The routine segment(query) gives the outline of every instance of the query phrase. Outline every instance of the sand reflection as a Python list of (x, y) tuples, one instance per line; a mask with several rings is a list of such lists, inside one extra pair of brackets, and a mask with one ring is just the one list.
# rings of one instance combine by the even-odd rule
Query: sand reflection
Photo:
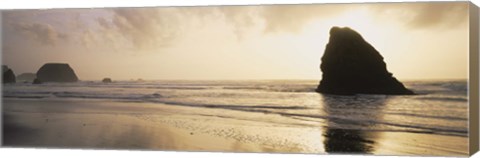
[(357, 130), (360, 129), (364, 129), (369, 128), (370, 124), (367, 122), (360, 124), (350, 118), (363, 118), (370, 120), (377, 120), (382, 119), (382, 108), (385, 104), (387, 97), (367, 97), (347, 96), (323, 95), (324, 112), (328, 116), (326, 129), (325, 127), (323, 131), (325, 152), (330, 153), (373, 153), (376, 149), (376, 141), (379, 139), (378, 132), (370, 132), (363, 130)]

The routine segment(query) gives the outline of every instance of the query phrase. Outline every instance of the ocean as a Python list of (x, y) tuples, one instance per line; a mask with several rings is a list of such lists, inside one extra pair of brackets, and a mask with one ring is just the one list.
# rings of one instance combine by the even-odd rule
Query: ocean
[[(156, 106), (189, 107), (194, 108), (186, 113), (191, 115), (213, 116), (218, 119), (239, 120), (247, 120), (277, 125), (315, 127), (315, 126), (328, 127), (328, 129), (422, 133), (468, 137), (468, 109), (467, 80), (427, 81), (408, 81), (403, 83), (418, 95), (393, 96), (387, 95), (357, 95), (347, 96), (320, 94), (314, 91), (318, 84), (317, 80), (260, 80), (258, 81), (118, 81), (111, 83), (106, 83), (90, 81), (83, 81), (75, 83), (48, 83), (36, 85), (27, 83), (5, 84), (3, 90), (4, 99), (45, 101), (54, 100), (103, 100), (116, 102), (145, 103)], [(14, 107), (7, 109), (15, 112)], [(179, 111), (180, 114), (187, 111)], [(251, 116), (247, 113), (256, 114)]]

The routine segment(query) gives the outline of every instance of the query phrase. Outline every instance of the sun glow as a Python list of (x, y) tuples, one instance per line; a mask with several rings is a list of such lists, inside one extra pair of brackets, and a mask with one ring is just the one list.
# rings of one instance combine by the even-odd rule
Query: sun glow
[[(382, 27), (369, 10), (362, 8), (358, 9), (353, 9), (337, 16), (333, 16), (329, 18), (316, 19), (305, 25), (299, 33), (273, 37), (269, 40), (275, 41), (268, 47), (277, 47), (282, 50), (277, 50), (273, 52), (286, 52), (283, 54), (292, 54), (295, 56), (290, 56), (289, 60), (298, 62), (291, 62), (290, 67), (297, 67), (302, 64), (304, 68), (295, 70), (312, 79), (316, 79), (320, 77), (319, 66), (321, 57), (329, 40), (329, 31), (333, 26), (345, 27), (349, 27), (357, 31), (385, 57), (389, 59), (392, 52), (388, 51), (388, 42), (392, 35), (396, 34), (394, 26), (390, 27)], [(280, 41), (286, 44), (281, 46), (276, 45)]]
[(392, 38), (388, 36), (395, 32), (391, 32), (394, 31), (392, 27), (386, 27), (381, 25), (378, 20), (374, 20), (374, 15), (372, 15), (372, 12), (366, 9), (357, 9), (348, 11), (341, 15), (337, 17), (333, 18), (326, 22), (331, 26), (349, 27), (355, 30), (361, 34), (366, 41), (367, 41), (380, 51), (380, 50), (384, 50), (383, 46), (385, 46), (385, 42)]
[(329, 20), (330, 23), (339, 26), (347, 26), (359, 31), (365, 34), (371, 34), (375, 32), (375, 29), (371, 29), (376, 25), (373, 22), (372, 16), (368, 10), (364, 9), (358, 9), (354, 10), (351, 10), (344, 13), (343, 14), (333, 18)]

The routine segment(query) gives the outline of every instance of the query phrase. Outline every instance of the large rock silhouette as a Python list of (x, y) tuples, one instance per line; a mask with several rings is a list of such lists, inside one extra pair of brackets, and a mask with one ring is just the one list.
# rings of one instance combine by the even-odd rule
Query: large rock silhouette
[(11, 69), (7, 66), (6, 65), (2, 65), (2, 71), (3, 79), (3, 83), (14, 83), (16, 82), (16, 78), (14, 73), (12, 69)]
[(322, 73), (322, 79), (316, 91), (322, 93), (343, 95), (362, 94), (381, 94), (404, 95), (415, 94), (406, 88), (403, 84), (393, 77), (391, 73), (387, 71), (386, 64), (383, 60), (383, 58), (377, 50), (367, 42), (363, 38), (359, 33), (347, 27), (342, 28), (334, 27), (330, 31), (330, 38), (321, 61), (322, 62), (320, 66)]
[(62, 63), (48, 63), (44, 65), (37, 71), (37, 79), (41, 82), (77, 82), (78, 78), (74, 71), (68, 64)]

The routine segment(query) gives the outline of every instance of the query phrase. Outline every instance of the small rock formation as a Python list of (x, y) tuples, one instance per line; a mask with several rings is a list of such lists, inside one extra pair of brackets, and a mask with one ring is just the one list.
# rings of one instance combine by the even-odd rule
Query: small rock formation
[(42, 82), (77, 82), (78, 78), (75, 73), (73, 69), (67, 64), (63, 63), (48, 63), (44, 65), (37, 71), (37, 79)]
[(12, 70), (5, 65), (2, 65), (3, 82), (4, 83), (14, 83), (16, 82), (16, 78), (14, 73), (13, 70)]
[(32, 81), (36, 78), (36, 74), (34, 73), (23, 73), (21, 74), (16, 77), (17, 79), (17, 81), (22, 82), (34, 82)]
[(101, 81), (104, 83), (111, 83), (112, 82), (111, 78), (105, 78)]
[(322, 79), (316, 91), (321, 93), (345, 95), (360, 94), (380, 94), (403, 95), (415, 94), (413, 92), (405, 88), (403, 84), (393, 77), (391, 73), (387, 71), (386, 64), (383, 60), (383, 58), (377, 50), (367, 42), (363, 38), (359, 33), (347, 27), (342, 28), (334, 27), (330, 31), (330, 38), (321, 61), (322, 62), (320, 66), (322, 73)]
[(42, 82), (37, 78), (35, 78), (32, 83), (33, 84), (42, 84)]
[(7, 67), (9, 66), (3, 65), (2, 66), (2, 73), (6, 72), (9, 68)]

